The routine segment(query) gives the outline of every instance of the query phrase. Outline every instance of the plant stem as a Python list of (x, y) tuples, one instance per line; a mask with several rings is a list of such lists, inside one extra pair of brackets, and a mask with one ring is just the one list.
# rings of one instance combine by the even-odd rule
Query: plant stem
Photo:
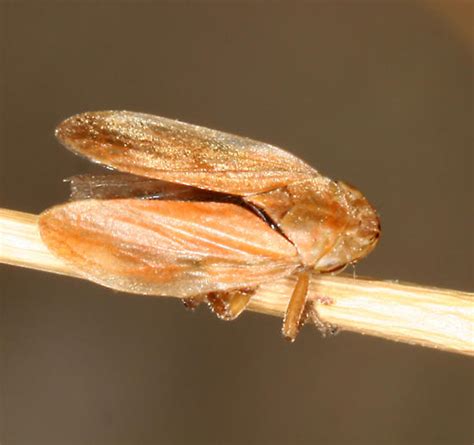
[[(309, 288), (309, 297), (315, 301), (319, 320), (346, 330), (412, 344), (416, 344), (467, 355), (474, 355), (474, 293), (424, 287), (417, 285), (340, 276), (320, 275), (314, 273)], [(41, 240), (37, 225), (37, 216), (0, 208), (0, 263), (29, 268), (76, 277), (82, 277), (73, 268), (51, 254)], [(251, 301), (249, 309), (258, 312), (282, 317), (295, 284), (294, 276), (274, 282), (261, 285)]]

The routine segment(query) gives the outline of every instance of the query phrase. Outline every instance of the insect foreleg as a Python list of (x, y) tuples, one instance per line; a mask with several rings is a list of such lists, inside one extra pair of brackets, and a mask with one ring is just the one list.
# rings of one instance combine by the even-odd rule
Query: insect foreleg
[(311, 318), (314, 324), (323, 337), (328, 337), (336, 335), (339, 333), (339, 327), (335, 325), (325, 322), (320, 318), (317, 308), (317, 304), (330, 305), (334, 303), (333, 299), (326, 297), (318, 297), (311, 302), (311, 304), (307, 316)]
[(307, 295), (309, 283), (309, 271), (303, 271), (299, 273), (297, 282), (287, 308), (283, 323), (282, 332), (283, 336), (290, 341), (293, 342), (295, 339), (308, 314), (307, 309)]

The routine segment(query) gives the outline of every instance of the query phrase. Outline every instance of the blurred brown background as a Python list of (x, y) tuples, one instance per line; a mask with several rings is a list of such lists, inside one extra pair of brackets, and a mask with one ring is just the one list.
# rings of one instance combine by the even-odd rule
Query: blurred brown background
[[(436, 2), (255, 2), (209, 3), (87, 2), (0, 2), (1, 86), (1, 207), (36, 213), (68, 198), (62, 179), (92, 167), (59, 146), (53, 136), (54, 126), (68, 115), (88, 110), (125, 109), (147, 112), (241, 134), (288, 148), (328, 175), (357, 185), (380, 210), (383, 228), (382, 241), (374, 253), (356, 268), (360, 274), (472, 291), (472, 244), (473, 54), (467, 22), (473, 2)], [(465, 357), (347, 333), (325, 340), (307, 326), (293, 346), (280, 339), (280, 319), (248, 313), (232, 324), (220, 321), (203, 309), (194, 314), (186, 313), (178, 301), (122, 294), (82, 281), (1, 265), (0, 270), (1, 445), (26, 444), (421, 444), (468, 444), (473, 440), (473, 362)], [(462, 13), (445, 14), (443, 10), (456, 3)]]

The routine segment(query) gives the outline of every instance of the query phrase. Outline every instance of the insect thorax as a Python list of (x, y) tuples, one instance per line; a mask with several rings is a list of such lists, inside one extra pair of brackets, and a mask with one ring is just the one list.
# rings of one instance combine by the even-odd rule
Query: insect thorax
[(365, 255), (373, 248), (379, 232), (378, 218), (374, 210), (359, 191), (324, 177), (320, 176), (307, 181), (290, 185), (248, 198), (250, 202), (261, 207), (275, 222), (284, 234), (296, 247), (300, 255), (302, 265), (322, 271), (329, 271), (355, 261)]

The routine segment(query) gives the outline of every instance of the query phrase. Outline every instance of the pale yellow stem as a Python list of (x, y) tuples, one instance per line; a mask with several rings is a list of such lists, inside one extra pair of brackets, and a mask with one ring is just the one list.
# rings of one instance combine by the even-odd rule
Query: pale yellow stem
[[(338, 326), (342, 329), (412, 344), (416, 344), (474, 356), (474, 293), (424, 287), (396, 282), (313, 274), (309, 289), (309, 297), (317, 302), (317, 310), (320, 318), (323, 322)], [(37, 226), (37, 216), (0, 208), (0, 263), (8, 264), (71, 276), (81, 277), (74, 269), (51, 254), (41, 240)], [(250, 309), (254, 311), (282, 317), (295, 285), (295, 277), (289, 277), (278, 281), (262, 285), (251, 299)]]

